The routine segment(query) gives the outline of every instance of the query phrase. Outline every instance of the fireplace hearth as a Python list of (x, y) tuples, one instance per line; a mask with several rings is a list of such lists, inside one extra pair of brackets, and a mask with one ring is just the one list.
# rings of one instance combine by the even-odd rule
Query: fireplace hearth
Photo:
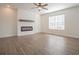
[(33, 30), (33, 26), (22, 26), (21, 29), (22, 33), (24, 31), (32, 31)]

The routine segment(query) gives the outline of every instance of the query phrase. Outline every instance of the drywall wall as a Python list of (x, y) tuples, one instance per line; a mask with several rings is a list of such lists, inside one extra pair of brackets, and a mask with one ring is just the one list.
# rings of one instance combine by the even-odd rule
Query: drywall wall
[(16, 15), (17, 10), (9, 7), (0, 7), (0, 38), (5, 37), (17, 35), (15, 34), (17, 33), (16, 30), (17, 29), (16, 25), (17, 13)]
[[(18, 14), (17, 19), (17, 35), (20, 35), (18, 36), (23, 35), (27, 35), (36, 33), (40, 32), (40, 15), (38, 13), (31, 11), (22, 9), (18, 9), (17, 16)], [(33, 26), (33, 31), (27, 31), (21, 32), (21, 26)], [(34, 22), (20, 22), (19, 19), (32, 20), (36, 21)]]
[[(74, 7), (62, 10), (50, 13), (41, 15), (41, 31), (46, 33), (50, 33), (54, 34), (67, 36), (79, 38), (79, 6), (75, 6), (77, 7)], [(65, 30), (61, 31), (53, 30), (54, 29), (51, 30), (48, 28), (49, 16), (58, 15), (60, 14), (64, 14), (65, 16)]]

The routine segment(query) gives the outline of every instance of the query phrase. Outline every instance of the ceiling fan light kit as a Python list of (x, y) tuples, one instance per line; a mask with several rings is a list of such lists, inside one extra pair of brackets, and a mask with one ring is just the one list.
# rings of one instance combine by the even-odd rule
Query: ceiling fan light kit
[(46, 3), (32, 3), (36, 6), (33, 8), (37, 8), (40, 12), (43, 8), (45, 10), (49, 10), (45, 7), (49, 5)]

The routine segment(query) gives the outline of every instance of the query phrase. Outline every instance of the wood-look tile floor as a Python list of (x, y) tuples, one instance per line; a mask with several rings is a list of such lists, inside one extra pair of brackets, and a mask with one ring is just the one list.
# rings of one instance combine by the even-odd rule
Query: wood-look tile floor
[(78, 55), (79, 53), (79, 39), (70, 38), (59, 36), (46, 34), (40, 33), (39, 34), (35, 34), (26, 36), (14, 37), (4, 38), (0, 38), (0, 54), (3, 55)]

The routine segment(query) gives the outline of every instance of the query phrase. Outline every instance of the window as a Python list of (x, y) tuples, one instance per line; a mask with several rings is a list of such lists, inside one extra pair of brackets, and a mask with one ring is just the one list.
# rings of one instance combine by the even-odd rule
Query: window
[(49, 29), (62, 30), (64, 30), (65, 24), (64, 25), (65, 18), (63, 13), (62, 15), (52, 16), (49, 17)]

